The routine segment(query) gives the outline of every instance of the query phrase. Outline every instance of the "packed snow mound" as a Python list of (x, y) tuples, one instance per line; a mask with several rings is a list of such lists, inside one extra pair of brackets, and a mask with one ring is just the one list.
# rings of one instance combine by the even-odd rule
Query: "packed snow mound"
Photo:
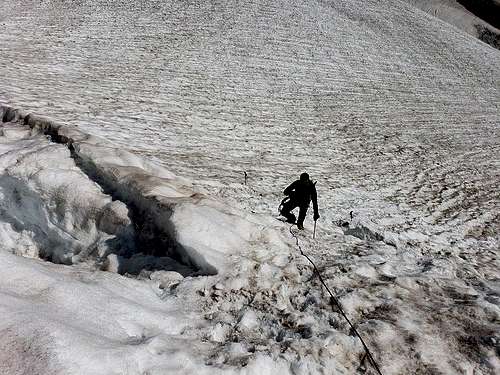
[[(187, 374), (203, 364), (192, 354), (202, 347), (195, 339), (180, 334), (189, 326), (190, 309), (189, 304), (179, 304), (176, 299), (164, 300), (154, 281), (144, 282), (107, 272), (94, 272), (74, 266), (70, 267), (14, 256), (2, 250), (0, 254), (0, 263), (2, 270), (0, 274), (0, 314), (2, 318), (0, 325), (0, 374), (108, 374), (117, 373), (140, 374), (147, 370), (154, 375), (156, 367), (166, 371), (182, 364), (186, 371), (178, 374)], [(166, 357), (159, 353), (170, 353)]]
[[(93, 255), (104, 269), (133, 273), (142, 267), (155, 267), (172, 268), (183, 273), (214, 274), (225, 267), (228, 257), (255, 240), (261, 226), (251, 215), (243, 215), (193, 189), (189, 181), (177, 177), (167, 170), (125, 150), (115, 147), (105, 140), (87, 135), (75, 127), (61, 126), (49, 120), (4, 106), (0, 110), (3, 119), (1, 153), (2, 229), (7, 247), (16, 253), (48, 259), (56, 263), (73, 264)], [(156, 256), (156, 264), (150, 264)], [(137, 253), (145, 255), (138, 258)]]
[(0, 203), (2, 240), (4, 247), (16, 253), (47, 259), (57, 263), (72, 264), (94, 252), (103, 257), (116, 248), (127, 248), (134, 236), (126, 206), (104, 194), (98, 186), (87, 178), (74, 163), (67, 147), (49, 142), (45, 137), (17, 124), (2, 125), (3, 135), (0, 139), (0, 186), (1, 198)]

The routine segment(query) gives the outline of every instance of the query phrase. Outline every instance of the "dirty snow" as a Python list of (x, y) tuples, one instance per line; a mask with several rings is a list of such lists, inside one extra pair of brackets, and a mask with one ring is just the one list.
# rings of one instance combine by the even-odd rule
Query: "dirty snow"
[(0, 304), (0, 373), (94, 374), (227, 373), (246, 374), (373, 373), (360, 344), (338, 312), (332, 309), (310, 265), (299, 253), (287, 226), (273, 219), (282, 189), (306, 169), (318, 183), (321, 216), (314, 241), (310, 217), (298, 242), (313, 259), (371, 349), (384, 374), (492, 374), (500, 372), (499, 196), (500, 168), (500, 52), (444, 22), (399, 1), (227, 2), (179, 1), (72, 1), (13, 1), (0, 9), (0, 102), (48, 116), (57, 122), (4, 117), (0, 139), (1, 199)]

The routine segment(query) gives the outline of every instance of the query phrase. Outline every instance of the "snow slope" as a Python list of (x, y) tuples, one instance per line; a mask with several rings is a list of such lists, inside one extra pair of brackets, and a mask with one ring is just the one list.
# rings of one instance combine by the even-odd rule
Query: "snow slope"
[[(291, 241), (296, 237), (301, 249), (314, 258), (331, 288), (372, 349), (384, 373), (494, 373), (500, 366), (497, 356), (499, 307), (497, 283), (498, 265), (493, 239), (490, 250), (448, 246), (441, 240), (442, 251), (434, 252), (425, 235), (412, 230), (404, 233), (380, 232), (370, 218), (359, 215), (337, 226), (320, 227), (323, 232), (318, 240), (310, 240), (311, 232), (297, 233), (266, 215), (244, 215), (198, 193), (188, 194), (190, 184), (156, 165), (73, 128), (2, 106), (1, 161), (0, 269), (0, 307), (2, 311), (0, 369), (5, 373), (101, 374), (120, 373), (292, 373), (375, 373), (364, 358), (364, 350), (337, 309), (332, 310), (311, 267)], [(151, 234), (162, 243), (151, 241)]]
[[(199, 347), (209, 347), (203, 342), (203, 311), (199, 297), (215, 280), (198, 275), (227, 274), (230, 265), (232, 278), (226, 285), (241, 290), (245, 281), (236, 277), (234, 263), (245, 266), (240, 257), (252, 251), (257, 241), (259, 252), (264, 244), (273, 244), (273, 257), (280, 257), (280, 249), (289, 250), (277, 233), (261, 224), (262, 218), (235, 211), (190, 189), (189, 182), (158, 166), (71, 127), (60, 126), (49, 120), (7, 107), (0, 107), (1, 129), (0, 219), (1, 267), (2, 352), (0, 359), (2, 373), (125, 373), (176, 370), (183, 373), (203, 372), (204, 359), (195, 354)], [(75, 267), (55, 266), (35, 259), (70, 265)], [(115, 276), (102, 270), (124, 274), (127, 278)], [(182, 283), (183, 276), (198, 276)], [(98, 360), (104, 349), (107, 360)], [(224, 230), (223, 237), (212, 234)], [(22, 260), (19, 255), (33, 259)], [(140, 283), (130, 277), (139, 277)]]
[(495, 48), (500, 49), (500, 33), (498, 21), (500, 10), (500, 2), (497, 0), (480, 0), (478, 1), (472, 0), (405, 0), (409, 3), (428, 13), (445, 21), (476, 37)]
[[(204, 260), (222, 272), (215, 276), (188, 277), (179, 282), (179, 275), (159, 273), (155, 258), (149, 268), (132, 261), (136, 279), (97, 271), (94, 258), (69, 267), (20, 258), (3, 252), (1, 284), (4, 342), (9, 364), (4, 372), (27, 371), (36, 361), (21, 361), (21, 348), (29, 346), (55, 373), (149, 373), (214, 371), (244, 373), (335, 373), (374, 372), (366, 362), (362, 365), (363, 350), (338, 313), (331, 310), (310, 265), (300, 257), (286, 226), (271, 221), (283, 188), (305, 169), (318, 181), (321, 216), (317, 240), (311, 240), (309, 231), (299, 241), (314, 259), (372, 349), (384, 374), (418, 373), (427, 374), (498, 373), (499, 292), (499, 162), (500, 52), (403, 2), (346, 0), (301, 2), (103, 1), (56, 2), (12, 1), (0, 12), (0, 101), (46, 115), (114, 143), (92, 151), (86, 161), (117, 155), (113, 163), (143, 167), (153, 180), (153, 194), (172, 194), (171, 186), (158, 181), (159, 169), (147, 170), (145, 157), (190, 180), (190, 190), (210, 195), (217, 212), (236, 212), (243, 219), (229, 226), (207, 213), (210, 229), (195, 233), (189, 229), (191, 209), (176, 224), (187, 233), (179, 238), (196, 248), (226, 240), (227, 228), (235, 228), (239, 245), (230, 244), (228, 258), (209, 250)], [(71, 151), (39, 139), (11, 140), (29, 131), (7, 125), (4, 161), (20, 152), (19, 141), (71, 158)], [(113, 197), (123, 200), (108, 188), (128, 185), (92, 178), (104, 186), (93, 188), (103, 210)], [(68, 218), (73, 234), (84, 237), (117, 236), (97, 227), (80, 228), (80, 218)], [(48, 298), (29, 293), (22, 280), (42, 279), (47, 272), (54, 278), (39, 283), (48, 289)], [(170, 258), (163, 262), (186, 275), (200, 271)], [(78, 166), (68, 160), (61, 168), (84, 179), (82, 186), (91, 186)], [(28, 240), (37, 231), (22, 234), (11, 228), (4, 238)], [(74, 293), (59, 280), (73, 280), (72, 289), (82, 291), (79, 303), (70, 304)], [(140, 307), (126, 299), (116, 305), (103, 303), (130, 292)], [(77, 319), (89, 334), (73, 330), (72, 318), (79, 311)], [(25, 186), (34, 183), (22, 172), (32, 164), (16, 169)], [(118, 255), (102, 266), (118, 272)], [(118, 313), (135, 328), (118, 327)], [(125, 149), (141, 157), (124, 156), (115, 149)], [(47, 320), (36, 320), (39, 310), (46, 311)], [(248, 185), (243, 185), (243, 171), (249, 173)], [(157, 322), (164, 319), (178, 331)], [(107, 362), (97, 367), (105, 352)], [(66, 343), (75, 341), (75, 353)]]

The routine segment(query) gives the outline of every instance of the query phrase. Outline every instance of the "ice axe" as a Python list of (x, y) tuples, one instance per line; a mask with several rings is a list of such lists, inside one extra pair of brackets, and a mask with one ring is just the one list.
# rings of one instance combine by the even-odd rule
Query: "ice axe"
[[(313, 238), (314, 239), (315, 239), (316, 227), (317, 218), (316, 220), (315, 218), (314, 223)], [(313, 183), (315, 187), (316, 184), (318, 182), (316, 181)]]

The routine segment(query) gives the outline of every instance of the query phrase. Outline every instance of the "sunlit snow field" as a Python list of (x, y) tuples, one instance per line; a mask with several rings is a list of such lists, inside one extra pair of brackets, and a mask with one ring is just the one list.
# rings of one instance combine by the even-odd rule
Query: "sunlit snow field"
[[(207, 261), (220, 272), (215, 276), (200, 276), (167, 260), (160, 266), (194, 276), (172, 281), (168, 275), (131, 272), (128, 278), (84, 263), (67, 266), (41, 261), (34, 228), (13, 225), (12, 178), (40, 199), (41, 211), (86, 245), (111, 235), (97, 223), (86, 227), (77, 214), (53, 216), (46, 189), (57, 187), (50, 178), (33, 181), (28, 168), (44, 171), (54, 168), (78, 175), (82, 190), (99, 197), (87, 210), (104, 210), (111, 199), (78, 168), (65, 145), (57, 145), (19, 122), (3, 125), (0, 160), (2, 239), (0, 255), (0, 371), (9, 374), (27, 373), (43, 359), (44, 366), (31, 373), (134, 374), (191, 373), (375, 373), (339, 313), (331, 310), (310, 265), (299, 255), (287, 226), (274, 219), (282, 190), (305, 170), (317, 182), (320, 212), (316, 240), (312, 239), (312, 217), (306, 219), (306, 232), (299, 235), (302, 248), (312, 256), (369, 345), (384, 374), (493, 374), (500, 371), (500, 275), (498, 258), (500, 215), (500, 52), (448, 24), (400, 1), (81, 1), (0, 1), (0, 103), (42, 115), (102, 138), (117, 149), (134, 153), (121, 159), (168, 182), (155, 184), (154, 195), (188, 197), (187, 189), (214, 199), (210, 213), (197, 201), (173, 218), (182, 242), (199, 251), (207, 246)], [(78, 201), (78, 194), (63, 182), (64, 202)], [(171, 171), (181, 178), (170, 186)], [(89, 159), (102, 155), (100, 151), (88, 151)], [(26, 213), (34, 208), (22, 199)], [(19, 162), (21, 152), (32, 156)], [(190, 213), (203, 218), (191, 222)], [(40, 161), (34, 168), (29, 158)]]

